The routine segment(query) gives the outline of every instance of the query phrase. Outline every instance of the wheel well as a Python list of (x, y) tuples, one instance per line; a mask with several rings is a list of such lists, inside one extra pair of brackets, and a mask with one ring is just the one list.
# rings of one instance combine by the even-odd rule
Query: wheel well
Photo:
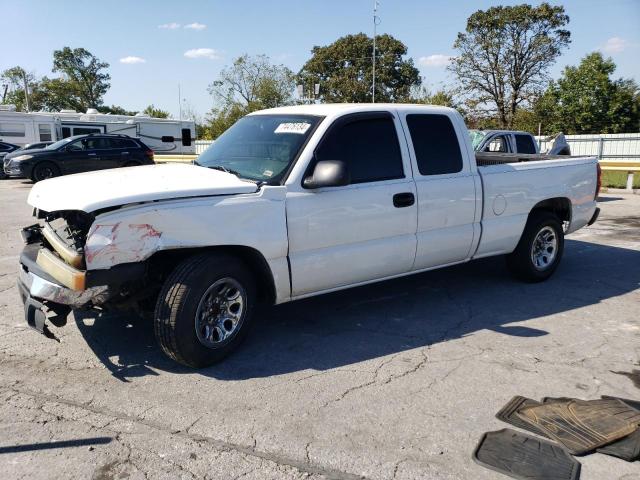
[(254, 275), (261, 300), (269, 304), (275, 303), (276, 295), (275, 286), (271, 270), (264, 256), (257, 250), (251, 247), (234, 245), (222, 246), (180, 249), (161, 251), (156, 253), (147, 260), (148, 271), (151, 278), (163, 283), (166, 278), (183, 260), (196, 254), (207, 252), (216, 253), (223, 253), (230, 254), (242, 260)]
[(571, 201), (565, 197), (554, 198), (546, 199), (536, 204), (532, 209), (529, 216), (535, 211), (548, 211), (554, 214), (563, 222), (571, 223)]

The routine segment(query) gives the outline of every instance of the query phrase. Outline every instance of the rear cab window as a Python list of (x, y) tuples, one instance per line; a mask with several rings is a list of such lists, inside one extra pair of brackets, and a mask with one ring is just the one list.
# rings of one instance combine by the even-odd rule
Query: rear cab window
[(407, 114), (406, 120), (414, 151), (419, 173), (424, 176), (451, 174), (460, 173), (463, 168), (462, 154), (460, 148), (460, 143), (453, 124), (447, 115), (437, 114)]
[(516, 134), (515, 136), (517, 153), (532, 154), (537, 154), (536, 146), (532, 137), (533, 136), (522, 134)]

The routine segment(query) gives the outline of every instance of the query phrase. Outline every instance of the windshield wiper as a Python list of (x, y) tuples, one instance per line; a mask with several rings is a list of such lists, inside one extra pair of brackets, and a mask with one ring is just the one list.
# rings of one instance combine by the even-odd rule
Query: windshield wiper
[(221, 165), (215, 165), (213, 166), (207, 166), (207, 168), (213, 169), (221, 171), (235, 175), (239, 177), (241, 177), (240, 173), (239, 172), (235, 170), (229, 169)]

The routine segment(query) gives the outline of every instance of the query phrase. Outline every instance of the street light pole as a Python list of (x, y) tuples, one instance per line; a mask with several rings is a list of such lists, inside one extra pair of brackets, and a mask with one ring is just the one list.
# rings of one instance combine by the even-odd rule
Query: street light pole
[(378, 20), (377, 13), (377, 9), (379, 4), (378, 0), (374, 0), (373, 17), (373, 44), (372, 67), (372, 103), (375, 103), (375, 97), (376, 75), (376, 37)]

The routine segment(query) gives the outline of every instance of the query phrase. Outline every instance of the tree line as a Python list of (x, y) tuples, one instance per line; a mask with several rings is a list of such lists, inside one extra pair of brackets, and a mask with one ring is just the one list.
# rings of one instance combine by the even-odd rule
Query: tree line
[[(53, 51), (53, 62), (52, 71), (60, 76), (52, 78), (45, 76), (38, 78), (19, 65), (5, 70), (0, 75), (1, 96), (2, 104), (14, 104), (18, 111), (27, 111), (27, 101), (29, 111), (57, 111), (68, 109), (83, 112), (90, 108), (95, 108), (102, 113), (125, 115), (134, 115), (139, 112), (126, 110), (125, 108), (115, 105), (108, 106), (104, 105), (103, 97), (109, 89), (111, 77), (108, 72), (109, 64), (101, 61), (90, 52), (83, 48), (65, 48)], [(168, 112), (151, 105), (141, 112), (157, 118), (169, 118)], [(28, 95), (24, 92), (27, 85)]]
[[(567, 134), (637, 132), (640, 128), (640, 90), (635, 80), (614, 77), (615, 63), (598, 52), (587, 54), (577, 66), (566, 66), (559, 79), (550, 79), (549, 71), (570, 44), (569, 19), (562, 6), (543, 3), (539, 5), (498, 6), (475, 12), (468, 18), (465, 30), (458, 33), (453, 45), (456, 53), (447, 68), (456, 82), (453, 86), (431, 91), (426, 87), (404, 44), (389, 34), (376, 36), (376, 71), (375, 98), (377, 102), (405, 102), (443, 105), (458, 109), (471, 127), (519, 129), (550, 134), (561, 131)], [(305, 102), (294, 94), (297, 85), (303, 85), (312, 102), (371, 102), (373, 95), (373, 39), (364, 33), (342, 36), (329, 45), (312, 47), (310, 58), (297, 73), (263, 55), (242, 55), (224, 68), (208, 88), (215, 105), (198, 126), (199, 138), (216, 138), (240, 117), (255, 110)], [(85, 50), (65, 48), (54, 53), (53, 72), (61, 74), (59, 78), (27, 76), (33, 109), (57, 110), (68, 107), (83, 112), (87, 107), (114, 113), (131, 113), (117, 106), (105, 106), (102, 99), (109, 87), (108, 65)], [(12, 87), (3, 102), (22, 106), (24, 102), (23, 69), (16, 67), (2, 73), (2, 82)], [(144, 111), (153, 116), (169, 116), (152, 105)], [(319, 93), (315, 95), (314, 85), (319, 85)]]

